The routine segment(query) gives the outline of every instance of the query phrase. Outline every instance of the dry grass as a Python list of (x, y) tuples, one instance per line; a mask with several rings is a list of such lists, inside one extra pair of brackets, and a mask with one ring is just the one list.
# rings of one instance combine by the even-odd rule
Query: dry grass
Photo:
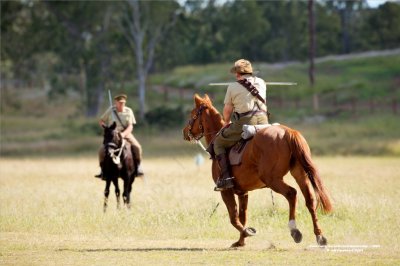
[[(230, 244), (237, 240), (238, 234), (229, 223), (226, 210), (218, 193), (212, 192), (213, 186), (209, 173), (210, 163), (207, 159), (203, 165), (196, 166), (192, 157), (172, 157), (147, 160), (144, 164), (147, 175), (146, 180), (138, 179), (134, 185), (132, 195), (133, 206), (131, 210), (116, 210), (114, 193), (110, 195), (110, 207), (106, 214), (102, 213), (104, 183), (92, 177), (98, 170), (95, 158), (84, 158), (0, 159), (0, 265), (46, 265), (50, 264), (71, 265), (126, 265), (189, 265), (193, 264), (214, 265), (308, 265), (312, 264), (343, 265), (365, 264), (396, 265), (400, 263), (399, 247), (400, 223), (398, 204), (400, 181), (400, 167), (398, 158), (370, 158), (348, 157), (317, 158), (316, 162), (335, 201), (335, 211), (329, 215), (320, 215), (320, 222), (330, 245), (380, 245), (380, 249), (367, 249), (362, 252), (334, 252), (307, 249), (311, 245), (315, 245), (310, 218), (301, 195), (297, 216), (298, 225), (304, 236), (302, 244), (294, 244), (287, 229), (288, 210), (286, 201), (282, 196), (275, 194), (272, 206), (270, 189), (251, 192), (249, 203), (249, 225), (259, 230), (256, 237), (248, 239), (247, 246), (241, 249), (229, 249)], [(288, 176), (287, 181), (295, 186), (292, 179)]]

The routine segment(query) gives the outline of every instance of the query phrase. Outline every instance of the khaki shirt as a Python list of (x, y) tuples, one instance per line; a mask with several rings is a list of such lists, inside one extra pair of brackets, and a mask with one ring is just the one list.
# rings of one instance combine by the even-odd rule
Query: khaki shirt
[[(123, 124), (122, 126), (121, 124), (117, 117), (115, 117), (115, 122), (116, 122), (118, 131), (122, 131), (131, 124), (135, 126), (136, 122), (135, 117), (131, 108), (125, 106), (122, 112), (117, 112), (118, 115)], [(113, 120), (113, 113), (111, 108), (110, 106), (100, 118), (103, 121), (109, 126), (112, 124)], [(115, 111), (115, 106), (113, 106), (113, 107)], [(114, 115), (115, 116), (115, 112)]]
[[(262, 111), (267, 111), (267, 106), (250, 93), (247, 89), (237, 82), (234, 82), (228, 86), (224, 101), (224, 104), (231, 104), (234, 108), (234, 112), (240, 113), (244, 113), (253, 110), (259, 110), (258, 105)], [(261, 97), (266, 101), (266, 92), (267, 88), (263, 79), (249, 75), (243, 76), (254, 85), (258, 90)]]

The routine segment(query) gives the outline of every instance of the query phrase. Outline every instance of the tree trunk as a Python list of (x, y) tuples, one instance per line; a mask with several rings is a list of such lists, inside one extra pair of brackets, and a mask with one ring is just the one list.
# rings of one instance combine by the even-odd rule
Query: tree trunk
[(340, 11), (341, 24), (342, 36), (342, 51), (345, 55), (346, 54), (350, 53), (350, 42), (349, 27), (350, 17), (352, 5), (351, 3), (345, 2), (345, 8), (341, 10)]
[(317, 93), (314, 88), (315, 79), (314, 78), (315, 66), (314, 68), (315, 48), (315, 29), (314, 8), (314, 2), (313, 0), (309, 0), (308, 3), (309, 26), (309, 59), (310, 63), (309, 68), (309, 81), (313, 91), (313, 107), (314, 111), (318, 111), (319, 109), (319, 98)]
[[(156, 25), (153, 30), (149, 32), (148, 28), (149, 22), (153, 18), (149, 17), (146, 17), (145, 12), (141, 12), (140, 5), (138, 0), (127, 0), (128, 4), (130, 8), (131, 16), (126, 17), (125, 21), (128, 27), (122, 27), (126, 39), (127, 39), (135, 54), (137, 73), (139, 96), (139, 116), (144, 121), (146, 108), (145, 104), (146, 88), (146, 83), (148, 74), (153, 64), (156, 45), (162, 38), (166, 31), (175, 23), (178, 12), (173, 12), (171, 20), (165, 22), (164, 24)], [(140, 3), (146, 3), (144, 1)]]

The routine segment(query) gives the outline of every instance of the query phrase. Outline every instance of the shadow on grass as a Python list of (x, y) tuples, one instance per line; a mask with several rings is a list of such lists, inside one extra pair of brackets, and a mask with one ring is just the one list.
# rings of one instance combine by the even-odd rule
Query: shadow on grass
[(185, 252), (187, 251), (192, 252), (199, 251), (197, 252), (210, 251), (228, 251), (236, 248), (223, 248), (219, 249), (209, 248), (99, 248), (97, 249), (57, 249), (56, 251), (62, 252), (66, 251), (71, 252), (107, 252), (111, 251), (118, 252), (141, 252), (162, 251), (180, 251)]

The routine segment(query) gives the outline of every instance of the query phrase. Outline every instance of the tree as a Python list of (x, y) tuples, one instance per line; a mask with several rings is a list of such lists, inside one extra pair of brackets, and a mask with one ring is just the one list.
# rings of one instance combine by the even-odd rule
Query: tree
[[(88, 1), (76, 2), (60, 2), (46, 1), (46, 5), (63, 29), (58, 33), (66, 43), (61, 43), (53, 49), (63, 58), (63, 72), (68, 72), (73, 74), (80, 78), (79, 82), (86, 114), (88, 116), (96, 116), (104, 98), (105, 85), (109, 77), (110, 72), (109, 65), (110, 67), (111, 54), (108, 43), (108, 38), (110, 27), (112, 11), (112, 4), (105, 2), (92, 2)], [(53, 79), (55, 86), (60, 83), (63, 87), (63, 81), (56, 83), (57, 79)]]
[(314, 2), (315, 12), (315, 16), (316, 26), (315, 24), (317, 38), (316, 39), (316, 57), (318, 57), (326, 55), (337, 54), (341, 53), (341, 47), (342, 47), (340, 42), (341, 28), (340, 18), (336, 12), (330, 12), (324, 5), (317, 1), (318, 2)]
[(338, 13), (340, 17), (341, 27), (341, 31), (342, 53), (346, 54), (356, 50), (353, 46), (356, 38), (358, 25), (357, 20), (358, 15), (361, 14), (361, 10), (367, 7), (366, 0), (350, 0), (352, 1), (344, 0), (327, 0), (326, 3), (327, 8)]
[(307, 60), (307, 49), (308, 45), (307, 38), (307, 6), (305, 1), (273, 1), (271, 2), (263, 1), (259, 3), (260, 7), (264, 10), (263, 15), (269, 25), (269, 30), (264, 32), (264, 37), (259, 45), (262, 49), (263, 54), (262, 59), (265, 61), (289, 61), (295, 59)]
[(389, 49), (398, 48), (400, 45), (400, 4), (398, 3), (387, 2), (379, 7), (376, 11), (371, 14), (366, 23), (364, 29), (365, 35), (368, 34), (372, 43), (377, 46), (381, 49)]
[(263, 3), (262, 2), (253, 1), (235, 1), (226, 3), (221, 11), (223, 20), (220, 24), (220, 27), (225, 45), (224, 54), (224, 60), (231, 62), (243, 57), (255, 61), (261, 60), (261, 45), (270, 29), (270, 25), (265, 17), (264, 18), (263, 9), (259, 6)]
[(164, 1), (166, 2), (151, 1), (127, 0), (127, 13), (124, 15), (121, 27), (125, 36), (131, 47), (133, 52), (136, 64), (136, 75), (138, 80), (139, 92), (139, 110), (140, 116), (143, 120), (145, 117), (145, 102), (146, 80), (154, 61), (156, 48), (165, 36), (168, 31), (175, 23), (180, 8), (179, 4), (173, 1)]
[[(315, 82), (314, 75), (314, 68), (315, 46), (316, 42), (315, 41), (315, 21), (314, 6), (314, 2), (313, 0), (309, 0), (308, 2), (308, 6), (309, 28), (309, 65), (310, 63), (309, 70), (309, 78), (310, 84), (313, 89), (314, 90), (314, 82)], [(315, 112), (319, 109), (319, 101), (317, 92), (314, 91), (314, 92), (313, 97), (313, 106)]]

